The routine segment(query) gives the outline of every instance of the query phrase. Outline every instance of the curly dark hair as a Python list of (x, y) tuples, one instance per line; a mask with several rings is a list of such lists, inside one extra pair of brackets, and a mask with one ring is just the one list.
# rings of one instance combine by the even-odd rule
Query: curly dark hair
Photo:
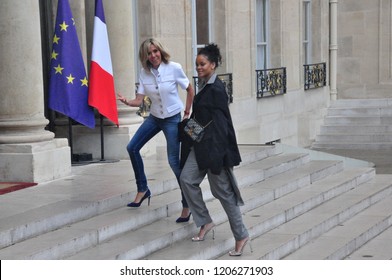
[(216, 69), (222, 62), (222, 58), (221, 56), (219, 47), (216, 45), (218, 44), (210, 43), (198, 51), (198, 55), (202, 55), (206, 56), (208, 60), (216, 65)]

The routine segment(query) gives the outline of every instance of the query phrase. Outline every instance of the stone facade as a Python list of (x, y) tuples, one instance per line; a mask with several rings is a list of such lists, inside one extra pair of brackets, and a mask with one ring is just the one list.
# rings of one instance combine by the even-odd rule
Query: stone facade
[(392, 35), (391, 28), (392, 4), (390, 0), (371, 1), (367, 0), (350, 0), (348, 1), (339, 1), (338, 25), (339, 27), (338, 76), (339, 86), (339, 98), (351, 99), (362, 98), (390, 98), (392, 87), (392, 55), (391, 51)]
[[(230, 106), (239, 144), (263, 144), (276, 141), (302, 147), (309, 147), (317, 134), (330, 101), (336, 98), (359, 98), (387, 97), (391, 86), (391, 0), (374, 1), (370, 0), (311, 0), (312, 63), (327, 63), (327, 86), (304, 91), (304, 51), (303, 47), (304, 25), (304, 0), (269, 0), (270, 68), (286, 67), (287, 79), (287, 93), (281, 96), (256, 99), (256, 0), (210, 0), (211, 37), (221, 48), (224, 62), (218, 73), (233, 73), (233, 102)], [(44, 97), (45, 78), (41, 66), (45, 54), (41, 50), (41, 44), (52, 43), (40, 33), (46, 26), (40, 26), (39, 16), (55, 21), (57, 1), (19, 1), (5, 0), (0, 2), (0, 80), (2, 101), (0, 105), (0, 181), (23, 181), (42, 182), (70, 175), (71, 165), (67, 122), (58, 116), (55, 120), (52, 133), (45, 129), (48, 123), (47, 107)], [(189, 78), (193, 83), (194, 69), (194, 0), (121, 0), (109, 1), (103, 0), (111, 51), (116, 91), (130, 98), (134, 98), (138, 67), (137, 54), (139, 42), (149, 37), (156, 37), (168, 48), (173, 61), (180, 62)], [(127, 107), (118, 102), (120, 128), (104, 120), (105, 157), (112, 159), (128, 159), (125, 147), (143, 119), (136, 115), (137, 108)], [(95, 0), (69, 0), (75, 20), (85, 63), (89, 65), (91, 50)], [(98, 126), (93, 130), (80, 126), (73, 126), (73, 153), (92, 153), (94, 158), (100, 158), (100, 130)], [(165, 156), (165, 138), (161, 134), (143, 149), (143, 155)], [(42, 3), (52, 3), (50, 14), (42, 15)], [(186, 93), (181, 91), (184, 101)]]

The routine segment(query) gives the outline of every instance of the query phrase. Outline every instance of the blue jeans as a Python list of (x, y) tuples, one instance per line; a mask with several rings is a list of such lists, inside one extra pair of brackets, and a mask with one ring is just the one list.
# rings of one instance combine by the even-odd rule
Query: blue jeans
[[(178, 136), (178, 124), (181, 120), (181, 114), (179, 113), (171, 117), (164, 119), (160, 119), (150, 115), (147, 117), (136, 132), (127, 146), (127, 150), (130, 157), (134, 172), (138, 192), (144, 192), (148, 190), (147, 179), (144, 170), (144, 166), (140, 151), (145, 144), (157, 134), (161, 131), (164, 133), (167, 144), (167, 155), (169, 164), (179, 183), (180, 172), (181, 173), (179, 156), (180, 150), (180, 144)], [(183, 207), (187, 208), (188, 207), (185, 199), (181, 191), (182, 197), (182, 201)]]

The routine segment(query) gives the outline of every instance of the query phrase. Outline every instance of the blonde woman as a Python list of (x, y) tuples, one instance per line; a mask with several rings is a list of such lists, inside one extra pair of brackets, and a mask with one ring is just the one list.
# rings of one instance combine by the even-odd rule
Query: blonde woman
[[(160, 42), (153, 38), (145, 40), (141, 45), (139, 52), (139, 58), (143, 67), (140, 74), (138, 91), (134, 99), (128, 100), (118, 93), (120, 101), (129, 106), (136, 107), (140, 106), (145, 96), (148, 96), (152, 102), (149, 115), (141, 125), (127, 146), (127, 150), (129, 154), (133, 168), (136, 180), (137, 192), (135, 199), (126, 206), (131, 207), (139, 207), (146, 198), (150, 202), (151, 192), (148, 187), (142, 158), (140, 154), (140, 149), (151, 139), (161, 131), (164, 133), (167, 144), (167, 150), (168, 162), (178, 181), (181, 172), (179, 159), (180, 145), (178, 138), (178, 123), (181, 122), (181, 113), (184, 107), (179, 95), (178, 86), (187, 92), (185, 108), (183, 118), (184, 119), (189, 117), (194, 95), (193, 87), (184, 72), (181, 65), (175, 62), (170, 61), (170, 55)], [(182, 193), (182, 204), (183, 208), (180, 216), (175, 222), (188, 222), (191, 214), (187, 202)]]

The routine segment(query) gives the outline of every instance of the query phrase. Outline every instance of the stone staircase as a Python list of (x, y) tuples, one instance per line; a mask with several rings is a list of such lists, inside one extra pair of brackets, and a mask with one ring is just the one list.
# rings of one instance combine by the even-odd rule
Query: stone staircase
[(319, 136), (318, 134), (312, 146), (313, 149), (353, 149), (376, 150), (392, 150), (392, 99), (341, 99), (332, 103), (327, 112), (324, 123), (321, 127)]
[[(165, 160), (146, 158), (145, 164), (150, 180), (149, 185), (153, 194), (150, 207), (145, 202), (140, 208), (132, 209), (123, 206), (135, 195), (133, 178), (129, 179), (131, 170), (129, 161), (121, 161), (117, 163), (74, 167), (74, 176), (5, 195), (0, 196), (0, 259), (105, 259), (298, 259), (359, 259), (363, 255), (355, 255), (372, 242), (377, 245), (390, 235), (392, 222), (392, 175), (377, 175), (372, 167), (349, 167), (340, 159), (319, 160), (307, 152), (286, 152), (277, 146), (240, 146), (243, 162), (235, 171), (245, 203), (242, 209), (245, 223), (251, 235), (253, 252), (247, 247), (240, 258), (228, 257), (227, 252), (233, 248), (234, 242), (225, 213), (217, 200), (213, 198), (206, 180), (202, 183), (203, 195), (214, 221), (217, 225), (214, 234), (210, 233), (204, 242), (191, 242), (190, 238), (198, 231), (193, 222), (176, 225), (175, 220), (181, 208), (179, 201), (180, 193), (175, 180)], [(392, 255), (390, 251), (375, 257), (391, 259)]]

